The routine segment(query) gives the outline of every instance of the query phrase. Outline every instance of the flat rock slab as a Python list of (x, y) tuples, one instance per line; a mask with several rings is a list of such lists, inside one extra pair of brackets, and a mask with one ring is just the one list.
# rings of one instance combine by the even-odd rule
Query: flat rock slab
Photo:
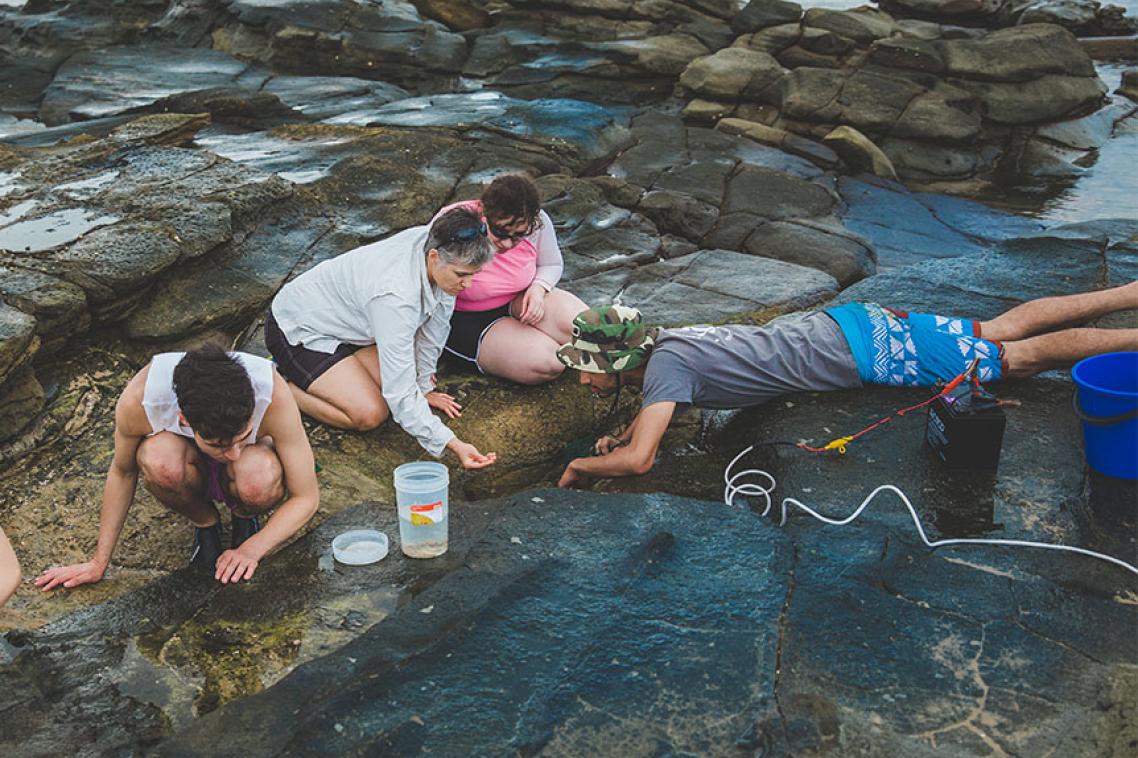
[(837, 302), (862, 301), (878, 302), (903, 309), (988, 319), (1023, 301), (1052, 295), (1071, 294), (1125, 284), (1138, 278), (1138, 222), (1131, 220), (1105, 220), (1057, 227), (990, 244), (990, 249), (973, 256), (923, 262), (878, 275), (844, 290)]
[(1040, 222), (994, 209), (974, 201), (925, 193), (912, 193), (895, 183), (863, 176), (858, 178), (841, 177), (838, 182), (838, 189), (846, 205), (842, 215), (844, 226), (871, 242), (876, 250), (878, 271), (884, 271), (931, 259), (969, 257), (992, 249), (999, 241), (1025, 234), (1032, 234), (1044, 228)]
[(615, 269), (574, 281), (573, 288), (587, 303), (602, 303), (617, 300), (636, 305), (650, 322), (666, 326), (699, 323), (714, 323), (762, 314), (765, 320), (775, 315), (816, 305), (838, 294), (838, 282), (831, 276), (815, 269), (781, 261), (724, 250), (701, 250), (686, 255), (633, 269)]
[(187, 92), (220, 88), (234, 88), (256, 93), (271, 75), (267, 70), (246, 64), (223, 52), (200, 48), (145, 47), (141, 48), (112, 48), (76, 54), (61, 66), (50, 86), (45, 90), (39, 113), (40, 119), (50, 127), (70, 121), (111, 116), (150, 105), (164, 98)]
[[(444, 558), (419, 563), (394, 553), (374, 567), (318, 569), (331, 536), (344, 529), (370, 525), (397, 534), (392, 508), (367, 505), (344, 513), (272, 560), (253, 584), (219, 589), (208, 580), (182, 571), (146, 589), (6, 643), (13, 662), (0, 668), (8, 698), (0, 745), (90, 752), (151, 750), (158, 755), (339, 754), (365, 752), (472, 754), (598, 754), (721, 753), (741, 747), (782, 755), (829, 749), (857, 753), (953, 754), (1034, 753), (1056, 744), (1074, 752), (1096, 752), (1126, 738), (1125, 710), (1132, 705), (1138, 649), (1134, 636), (1133, 580), (1123, 573), (1073, 559), (1007, 552), (927, 551), (885, 504), (853, 527), (830, 528), (799, 518), (782, 530), (745, 508), (664, 495), (611, 495), (535, 490), (503, 499), (453, 507), (450, 550)], [(294, 648), (303, 648), (319, 626), (342, 631), (324, 639), (327, 654), (308, 661), (260, 694), (233, 701), (196, 720), (185, 720), (201, 680), (176, 676), (178, 640), (198, 640), (200, 660), (227, 656), (251, 639), (270, 639), (283, 624)], [(823, 476), (819, 499), (839, 497), (843, 479)], [(315, 609), (319, 625), (289, 621)], [(33, 681), (53, 681), (51, 691), (38, 694)]]

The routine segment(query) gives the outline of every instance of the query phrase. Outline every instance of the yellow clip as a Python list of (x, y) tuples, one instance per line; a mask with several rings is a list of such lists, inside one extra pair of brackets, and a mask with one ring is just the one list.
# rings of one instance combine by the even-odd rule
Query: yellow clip
[(846, 452), (846, 444), (850, 442), (853, 438), (851, 435), (833, 440), (824, 447), (823, 450), (828, 450), (837, 449), (840, 455), (844, 455)]

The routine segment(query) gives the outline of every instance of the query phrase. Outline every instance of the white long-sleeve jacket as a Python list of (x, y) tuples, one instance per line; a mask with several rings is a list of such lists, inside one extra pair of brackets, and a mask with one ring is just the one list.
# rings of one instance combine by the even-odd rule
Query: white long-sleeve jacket
[(273, 315), (289, 343), (332, 354), (340, 343), (359, 345), (377, 344), (382, 378), (382, 394), (395, 421), (435, 457), (440, 456), (454, 435), (431, 411), (424, 395), (432, 390), (431, 379), (449, 333), (454, 297), (429, 284), (424, 251), (428, 227), (418, 226), (352, 250), (317, 265), (283, 287), (271, 303)]

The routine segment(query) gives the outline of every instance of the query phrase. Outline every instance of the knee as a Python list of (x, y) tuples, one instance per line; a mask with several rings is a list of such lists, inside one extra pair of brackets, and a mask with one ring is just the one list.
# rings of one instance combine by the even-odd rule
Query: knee
[(547, 383), (556, 379), (563, 373), (565, 366), (553, 355), (542, 356), (542, 360), (535, 359), (527, 369), (521, 380), (523, 384), (534, 385)]
[(184, 488), (187, 480), (186, 463), (180, 456), (164, 455), (159, 451), (143, 447), (138, 451), (137, 462), (144, 482), (148, 487), (166, 491), (176, 492)]
[(243, 508), (253, 513), (261, 512), (275, 506), (284, 496), (283, 473), (279, 461), (273, 452), (266, 448), (251, 460), (244, 462), (245, 454), (234, 466), (234, 483), (235, 493)]
[(364, 432), (376, 429), (386, 421), (389, 415), (389, 411), (385, 404), (378, 404), (376, 405), (354, 410), (348, 414), (356, 431)]

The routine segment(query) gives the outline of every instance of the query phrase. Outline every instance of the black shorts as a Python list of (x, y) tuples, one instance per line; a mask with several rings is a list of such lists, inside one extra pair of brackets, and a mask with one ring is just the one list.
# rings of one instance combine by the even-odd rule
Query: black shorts
[(500, 319), (510, 317), (510, 306), (507, 304), (497, 308), (485, 311), (454, 311), (451, 318), (451, 328), (445, 348), (449, 354), (476, 367), (481, 342), (488, 329)]
[(293, 346), (287, 340), (270, 310), (265, 325), (265, 344), (277, 365), (278, 371), (285, 379), (306, 391), (315, 380), (332, 367), (364, 346), (341, 343), (332, 354), (311, 350), (302, 346)]

